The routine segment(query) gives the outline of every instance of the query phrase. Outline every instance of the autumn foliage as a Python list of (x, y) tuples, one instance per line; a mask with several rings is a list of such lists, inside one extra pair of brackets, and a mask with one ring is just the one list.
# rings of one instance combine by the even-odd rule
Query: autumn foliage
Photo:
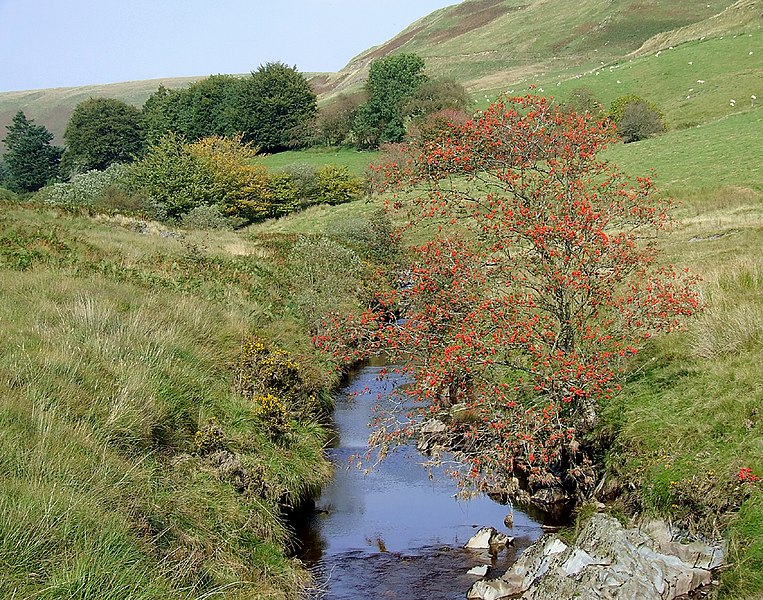
[(668, 333), (700, 308), (693, 275), (660, 263), (659, 236), (671, 227), (670, 202), (661, 196), (648, 178), (630, 179), (598, 155), (616, 136), (610, 125), (591, 116), (563, 113), (542, 97), (503, 98), (465, 124), (449, 124), (441, 133), (407, 147), (404, 161), (381, 166), (385, 190), (394, 194), (394, 207), (406, 211), (407, 223), (399, 235), (428, 240), (410, 248), (410, 263), (398, 282), (381, 291), (363, 315), (331, 317), (317, 342), (346, 364), (373, 354), (388, 354), (412, 380), (401, 392), (400, 403), (371, 439), (383, 448), (412, 439), (435, 420), (446, 425), (444, 448), (456, 459), (458, 479), (468, 488), (500, 490), (523, 499), (544, 488), (555, 487), (582, 498), (590, 493), (597, 479), (587, 439), (596, 426), (600, 404), (619, 391), (628, 360), (655, 334)]

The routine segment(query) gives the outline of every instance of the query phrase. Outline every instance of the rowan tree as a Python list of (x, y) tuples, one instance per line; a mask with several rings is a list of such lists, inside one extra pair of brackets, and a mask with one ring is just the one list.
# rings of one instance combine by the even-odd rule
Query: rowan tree
[(428, 240), (410, 248), (411, 261), (398, 284), (381, 289), (362, 316), (330, 316), (316, 342), (346, 364), (379, 352), (389, 356), (412, 381), (400, 391), (399, 404), (390, 406), (389, 420), (379, 423), (371, 441), (384, 453), (390, 446), (445, 426), (437, 439), (461, 466), (454, 471), (465, 488), (499, 490), (521, 500), (546, 488), (559, 488), (580, 498), (591, 493), (597, 477), (586, 438), (596, 426), (600, 404), (619, 391), (628, 361), (652, 336), (673, 330), (700, 308), (693, 275), (661, 264), (658, 237), (671, 227), (670, 201), (659, 194), (649, 178), (629, 178), (597, 155), (617, 137), (610, 122), (560, 110), (542, 97), (501, 98), (466, 124), (451, 123), (442, 133), (409, 146), (403, 163), (381, 165), (386, 191), (406, 190), (393, 201), (395, 207), (407, 210), (408, 222), (399, 234)]

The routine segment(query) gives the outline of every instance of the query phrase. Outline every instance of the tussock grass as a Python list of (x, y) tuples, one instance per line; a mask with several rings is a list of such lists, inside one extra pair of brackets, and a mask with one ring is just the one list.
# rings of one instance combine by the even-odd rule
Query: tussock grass
[[(201, 234), (164, 235), (162, 227), (144, 234), (119, 224), (10, 205), (0, 220), (0, 464), (4, 477), (0, 479), (0, 596), (10, 598), (293, 598), (307, 580), (299, 564), (283, 554), (290, 538), (281, 508), (318, 489), (330, 471), (322, 452), (328, 434), (319, 423), (294, 421), (289, 439), (275, 444), (252, 405), (234, 391), (235, 364), (243, 338), (256, 327), (281, 331), (281, 343), (305, 349), (307, 342), (297, 326), (278, 326), (292, 317), (271, 286), (277, 276), (259, 258), (226, 254), (225, 243), (255, 244), (226, 232), (212, 250), (197, 244)], [(220, 425), (227, 450), (259, 483), (242, 494), (222, 469), (196, 450), (197, 432), (212, 419)], [(310, 372), (321, 387), (319, 361)]]

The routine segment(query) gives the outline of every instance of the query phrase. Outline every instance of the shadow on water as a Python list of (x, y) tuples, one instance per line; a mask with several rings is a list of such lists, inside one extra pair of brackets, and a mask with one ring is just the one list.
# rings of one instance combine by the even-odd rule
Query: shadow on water
[[(336, 446), (328, 451), (335, 468), (334, 476), (316, 500), (293, 520), (300, 548), (296, 553), (315, 573), (318, 590), (314, 597), (329, 600), (357, 598), (418, 598), (461, 599), (477, 577), (466, 573), (470, 567), (485, 564), (491, 565), (490, 577), (497, 577), (512, 564), (517, 554), (543, 534), (540, 525), (524, 513), (514, 509), (514, 527), (508, 531), (502, 523), (509, 509), (483, 496), (466, 501), (456, 499), (456, 483), (441, 470), (434, 470), (432, 478), (422, 465), (424, 458), (412, 447), (400, 448), (367, 474), (353, 464), (353, 457), (366, 451), (370, 420), (379, 395), (386, 397), (402, 379), (391, 376), (379, 381), (380, 367), (368, 366), (359, 370), (337, 397), (334, 417), (337, 433)], [(462, 549), (465, 543), (481, 526), (492, 526), (516, 538), (514, 547), (494, 557), (482, 552)]]

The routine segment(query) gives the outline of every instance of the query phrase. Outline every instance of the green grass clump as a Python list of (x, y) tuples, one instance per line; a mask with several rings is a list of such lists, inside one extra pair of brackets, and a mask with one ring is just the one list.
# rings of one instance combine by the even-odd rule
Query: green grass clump
[[(236, 391), (237, 361), (243, 340), (254, 330), (265, 336), (279, 330), (279, 343), (297, 351), (291, 361), (304, 389), (314, 394), (333, 380), (316, 360), (300, 371), (309, 343), (280, 295), (274, 248), (231, 232), (177, 232), (118, 218), (99, 219), (7, 205), (0, 222), (0, 463), (4, 476), (0, 481), (0, 596), (22, 598), (199, 598), (219, 595), (229, 598), (293, 598), (307, 579), (299, 564), (285, 555), (290, 540), (282, 509), (315, 492), (330, 473), (322, 451), (328, 437), (315, 404), (305, 403), (287, 414), (289, 434), (275, 439), (253, 400)], [(197, 444), (200, 434), (211, 421), (220, 429), (214, 448)]]

